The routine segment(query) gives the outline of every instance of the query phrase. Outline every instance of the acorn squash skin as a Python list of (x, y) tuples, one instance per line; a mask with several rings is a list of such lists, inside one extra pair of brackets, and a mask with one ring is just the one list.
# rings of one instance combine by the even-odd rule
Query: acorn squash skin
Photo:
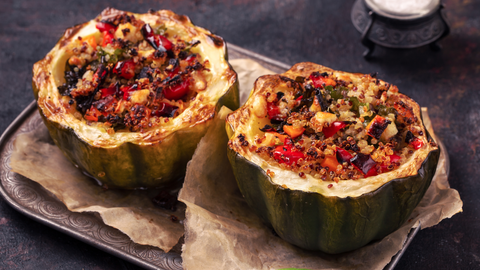
[[(226, 80), (225, 85), (228, 85), (215, 102), (204, 106), (196, 106), (202, 108), (201, 112), (190, 116), (191, 121), (187, 123), (183, 121), (181, 127), (151, 140), (131, 140), (102, 147), (82, 138), (83, 133), (61, 122), (52, 120), (50, 116), (55, 113), (45, 102), (38, 106), (39, 112), (55, 143), (70, 161), (87, 175), (95, 179), (103, 186), (107, 188), (135, 189), (140, 188), (159, 188), (177, 183), (183, 179), (188, 161), (190, 160), (200, 139), (204, 136), (215, 115), (223, 105), (233, 109), (239, 108), (239, 101), (238, 82), (236, 74), (232, 67), (227, 63), (227, 51), (226, 44), (221, 37), (214, 36), (207, 30), (193, 25), (188, 17), (181, 15), (177, 15), (170, 11), (158, 11), (159, 15), (179, 22), (186, 27), (195, 27), (195, 31), (217, 41), (215, 45), (216, 49), (223, 54), (227, 66), (223, 72), (222, 80)], [(35, 99), (39, 102), (39, 94), (45, 86), (49, 86), (52, 75), (46, 67), (50, 66), (52, 56), (50, 54), (34, 65), (34, 77), (32, 81), (32, 87)], [(67, 30), (56, 46), (61, 48), (89, 22), (72, 27)], [(112, 9), (103, 11), (109, 13), (123, 12)], [(206, 38), (202, 41), (213, 43)]]
[(183, 178), (186, 166), (194, 152), (198, 143), (210, 125), (198, 125), (186, 130), (178, 131), (155, 145), (140, 145), (128, 142), (114, 148), (95, 147), (78, 137), (73, 129), (49, 120), (40, 112), (54, 142), (71, 162), (89, 176), (97, 180), (106, 187), (111, 188), (133, 189), (138, 188), (154, 188), (167, 186)]
[(355, 198), (351, 197), (342, 198), (325, 196), (320, 193), (288, 189), (274, 183), (261, 167), (243, 157), (232, 149), (228, 147), (228, 157), (240, 190), (250, 207), (284, 240), (302, 248), (310, 250), (318, 250), (331, 254), (336, 254), (350, 251), (361, 247), (374, 240), (381, 239), (397, 229), (405, 222), (413, 210), (418, 204), (428, 188), (435, 173), (440, 153), (440, 149), (430, 152), (416, 175), (391, 180), (373, 192), (367, 193)]

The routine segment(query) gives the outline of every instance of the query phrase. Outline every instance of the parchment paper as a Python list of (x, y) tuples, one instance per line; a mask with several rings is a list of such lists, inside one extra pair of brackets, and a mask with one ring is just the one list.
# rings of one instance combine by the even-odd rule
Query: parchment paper
[[(433, 226), (442, 220), (462, 211), (462, 202), (457, 191), (449, 188), (445, 152), (442, 152), (436, 174), (430, 187), (424, 197), (407, 222), (399, 229), (382, 240), (368, 245), (355, 251), (338, 255), (328, 255), (318, 252), (308, 252), (289, 244), (273, 234), (249, 208), (238, 189), (226, 155), (226, 144), (228, 140), (225, 131), (225, 117), (229, 110), (224, 108), (217, 118), (215, 124), (201, 141), (188, 167), (184, 185), (178, 198), (187, 205), (185, 227), (185, 242), (182, 255), (184, 268), (189, 270), (202, 269), (278, 269), (291, 267), (313, 269), (383, 269), (402, 247), (411, 228), (416, 227), (421, 223), (422, 228)], [(229, 61), (237, 72), (249, 77), (240, 76), (241, 95), (244, 102), (258, 75), (251, 67), (258, 68), (251, 60), (234, 60)], [(431, 124), (426, 109), (422, 110), (426, 127), (432, 132)], [(261, 74), (272, 73), (261, 68)]]
[[(99, 214), (105, 224), (117, 228), (131, 238), (135, 243), (159, 247), (167, 253), (176, 244), (183, 235), (184, 231), (183, 223), (185, 206), (179, 203), (175, 212), (155, 207), (150, 199), (158, 194), (159, 190), (140, 191), (105, 190), (88, 177), (84, 175), (68, 161), (60, 150), (54, 144), (49, 135), (46, 127), (42, 123), (37, 129), (29, 133), (21, 134), (16, 138), (10, 164), (13, 171), (37, 182), (53, 194), (66, 205), (69, 210), (75, 212), (95, 212)], [(172, 222), (172, 214), (179, 220)]]

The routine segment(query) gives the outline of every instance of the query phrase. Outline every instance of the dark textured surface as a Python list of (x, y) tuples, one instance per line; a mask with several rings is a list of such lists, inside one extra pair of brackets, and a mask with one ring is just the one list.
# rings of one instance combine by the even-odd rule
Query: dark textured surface
[[(459, 191), (464, 203), (464, 212), (442, 222), (437, 226), (420, 231), (400, 261), (396, 269), (480, 269), (480, 181), (480, 91), (480, 1), (445, 1), (452, 33), (441, 42), (444, 50), (434, 53), (427, 47), (411, 50), (396, 50), (376, 48), (371, 61), (367, 62), (362, 57), (364, 47), (359, 44), (360, 35), (350, 22), (350, 10), (354, 1), (237, 0), (231, 1), (212, 0), (178, 1), (145, 0), (135, 3), (131, 1), (23, 1), (1, 0), (0, 5), (0, 86), (0, 133), (4, 130), (33, 99), (30, 83), (32, 65), (48, 52), (66, 28), (93, 18), (107, 6), (138, 12), (145, 12), (149, 9), (170, 9), (178, 13), (187, 15), (196, 23), (223, 37), (227, 41), (253, 51), (290, 64), (302, 61), (312, 61), (335, 69), (367, 73), (377, 71), (379, 78), (398, 86), (400, 90), (428, 108), (436, 131), (446, 145), (451, 161), (450, 185)], [(133, 265), (29, 219), (16, 211), (0, 198), (0, 269), (139, 269)]]

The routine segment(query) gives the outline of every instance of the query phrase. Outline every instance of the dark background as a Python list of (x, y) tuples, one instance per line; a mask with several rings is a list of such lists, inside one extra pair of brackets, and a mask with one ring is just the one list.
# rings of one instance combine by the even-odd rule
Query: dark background
[[(51, 0), (33, 1), (1, 0), (0, 8), (0, 132), (4, 131), (15, 118), (33, 99), (31, 84), (31, 70), (34, 63), (44, 57), (54, 45), (65, 29), (96, 17), (107, 6), (144, 14), (149, 9), (171, 9), (177, 13), (188, 15), (196, 25), (202, 26), (223, 37), (226, 41), (258, 53), (289, 64), (304, 61), (312, 61), (335, 69), (365, 73), (378, 72), (378, 77), (397, 86), (400, 90), (428, 108), (435, 130), (446, 146), (451, 162), (450, 185), (459, 191), (464, 203), (463, 212), (443, 221), (437, 226), (420, 231), (400, 261), (396, 269), (480, 269), (480, 178), (480, 161), (480, 118), (480, 1), (470, 0), (456, 1), (452, 0), (444, 1), (451, 30), (450, 35), (440, 42), (444, 46), (441, 52), (432, 52), (427, 46), (412, 50), (396, 50), (377, 47), (371, 61), (364, 60), (362, 54), (365, 48), (359, 42), (360, 34), (351, 24), (350, 13), (354, 0), (330, 1), (308, 0), (262, 0), (204, 1), (200, 0), (160, 1), (55, 1)], [(140, 269), (135, 266), (32, 220), (15, 211), (0, 197), (0, 269)]]

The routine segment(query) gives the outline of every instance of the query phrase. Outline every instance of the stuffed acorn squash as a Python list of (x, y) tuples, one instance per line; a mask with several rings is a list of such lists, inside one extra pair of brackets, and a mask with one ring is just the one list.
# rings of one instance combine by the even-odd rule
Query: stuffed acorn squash
[(44, 59), (36, 63), (33, 68), (33, 88), (39, 111), (54, 141), (69, 159), (79, 168), (109, 188), (136, 188), (161, 187), (181, 178), (197, 144), (206, 131), (214, 116), (221, 106), (225, 105), (233, 109), (238, 108), (238, 84), (236, 74), (226, 60), (226, 45), (223, 39), (202, 28), (193, 25), (188, 17), (164, 10), (145, 14), (135, 14), (106, 8), (96, 19), (69, 29)]
[(302, 248), (335, 254), (353, 250), (385, 236), (403, 224), (424, 195), (435, 173), (439, 155), (439, 149), (423, 126), (419, 105), (410, 98), (399, 93), (397, 87), (377, 79), (375, 74), (365, 75), (342, 72), (311, 63), (298, 63), (284, 74), (263, 76), (258, 79), (246, 104), (227, 117), (227, 130), (229, 134), (228, 156), (241, 192), (250, 206), (285, 240)]

